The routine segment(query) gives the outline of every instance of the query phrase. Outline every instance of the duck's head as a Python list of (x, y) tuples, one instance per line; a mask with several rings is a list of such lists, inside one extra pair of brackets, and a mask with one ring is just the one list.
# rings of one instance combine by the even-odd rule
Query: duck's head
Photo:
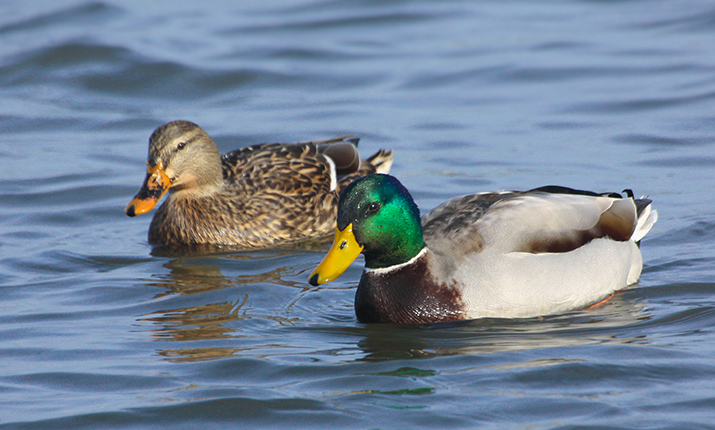
[(150, 137), (149, 142), (147, 175), (141, 188), (125, 210), (126, 215), (133, 216), (149, 212), (168, 190), (192, 192), (196, 194), (203, 194), (220, 185), (222, 180), (220, 154), (214, 142), (203, 129), (196, 124), (188, 121), (176, 120), (158, 127)]
[(374, 174), (356, 180), (343, 190), (339, 200), (336, 237), (331, 249), (319, 266), (314, 270), (309, 279), (310, 284), (317, 285), (332, 281), (341, 275), (360, 253), (364, 254), (367, 268), (374, 269), (383, 268), (407, 262), (421, 251), (424, 246), (419, 211), (408, 191), (395, 177), (383, 174)]

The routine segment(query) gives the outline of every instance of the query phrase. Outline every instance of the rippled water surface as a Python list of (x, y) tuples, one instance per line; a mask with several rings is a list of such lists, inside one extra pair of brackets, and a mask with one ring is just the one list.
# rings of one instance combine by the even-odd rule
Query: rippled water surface
[[(0, 315), (0, 427), (13, 429), (278, 428), (398, 429), (403, 428), (568, 429), (576, 428), (715, 429), (715, 44), (715, 4), (707, 1), (303, 1), (243, 1), (7, 1), (0, 2)], [(337, 281), (315, 289), (305, 281), (326, 250), (324, 243), (301, 249), (199, 253), (155, 251), (145, 241), (151, 215), (129, 219), (122, 211), (143, 180), (148, 136), (162, 122), (181, 118), (197, 122), (214, 137), (222, 151), (268, 141), (295, 141), (358, 133), (365, 153), (388, 147), (395, 151), (394, 170), (426, 211), (449, 197), (472, 192), (556, 184), (602, 191), (629, 188), (654, 199), (661, 220), (641, 244), (646, 265), (640, 283), (593, 310), (529, 320), (486, 320), (418, 327), (358, 324), (352, 302), (362, 264), (359, 260)]]

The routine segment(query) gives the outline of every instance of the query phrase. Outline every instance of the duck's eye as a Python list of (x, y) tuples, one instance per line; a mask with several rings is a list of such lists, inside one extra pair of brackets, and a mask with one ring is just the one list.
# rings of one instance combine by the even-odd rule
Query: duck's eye
[(370, 213), (376, 213), (380, 208), (381, 207), (379, 202), (373, 202), (371, 203), (370, 203), (367, 209), (367, 212)]
[(177, 149), (180, 150), (185, 148), (186, 146), (186, 142), (182, 142), (184, 141), (177, 143)]

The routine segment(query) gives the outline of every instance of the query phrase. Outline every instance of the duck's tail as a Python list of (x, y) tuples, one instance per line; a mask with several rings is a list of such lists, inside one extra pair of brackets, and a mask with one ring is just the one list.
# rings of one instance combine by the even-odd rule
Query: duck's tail
[(361, 161), (359, 168), (356, 172), (349, 174), (340, 176), (338, 181), (337, 188), (340, 191), (353, 181), (361, 177), (376, 173), (388, 173), (393, 163), (393, 152), (390, 150), (381, 149), (371, 156)]
[(631, 238), (631, 239), (637, 243), (649, 232), (658, 219), (658, 212), (652, 208), (652, 200), (645, 198), (635, 200), (638, 218), (635, 230)]
[(364, 174), (375, 173), (381, 173), (385, 174), (389, 173), (391, 167), (393, 162), (393, 154), (392, 150), (381, 149), (370, 157), (362, 161), (364, 166), (366, 164), (373, 167), (374, 171), (371, 169)]

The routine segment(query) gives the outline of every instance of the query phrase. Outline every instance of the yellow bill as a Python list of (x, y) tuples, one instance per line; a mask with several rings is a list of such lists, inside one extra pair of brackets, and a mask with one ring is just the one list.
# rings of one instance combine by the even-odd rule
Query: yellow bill
[(362, 251), (364, 247), (358, 244), (352, 231), (352, 224), (349, 224), (343, 231), (337, 230), (335, 240), (330, 250), (323, 260), (312, 273), (309, 279), (309, 283), (315, 286), (333, 281), (341, 275), (357, 257)]
[(126, 208), (125, 213), (131, 217), (145, 213), (151, 210), (159, 201), (163, 195), (167, 192), (171, 185), (171, 180), (166, 174), (164, 168), (163, 163), (159, 162), (156, 166), (148, 166), (147, 175), (140, 190)]

